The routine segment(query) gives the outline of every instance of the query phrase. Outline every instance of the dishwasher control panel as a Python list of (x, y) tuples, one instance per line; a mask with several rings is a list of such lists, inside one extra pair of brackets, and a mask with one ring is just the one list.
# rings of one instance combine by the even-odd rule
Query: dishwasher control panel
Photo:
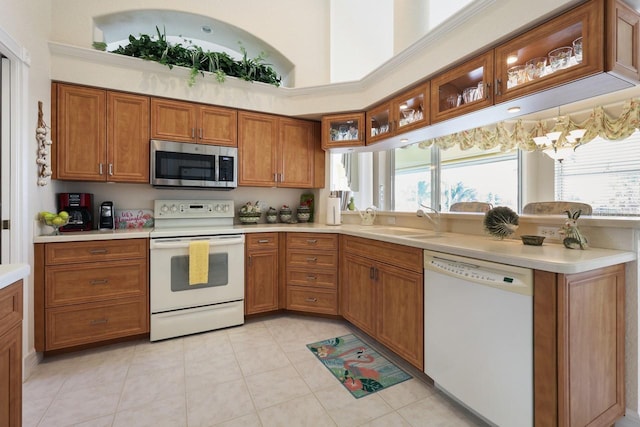
[(533, 272), (529, 269), (468, 258), (447, 254), (443, 254), (426, 250), (424, 255), (425, 269), (437, 272), (478, 284), (495, 287), (508, 291), (529, 295), (533, 295)]

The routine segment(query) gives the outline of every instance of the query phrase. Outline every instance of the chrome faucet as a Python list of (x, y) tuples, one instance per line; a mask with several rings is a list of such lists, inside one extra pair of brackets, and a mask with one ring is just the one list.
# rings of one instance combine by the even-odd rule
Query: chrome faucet
[[(418, 217), (423, 217), (427, 219), (432, 225), (435, 232), (440, 234), (440, 212), (433, 208), (420, 203), (421, 209), (418, 209), (416, 213)], [(431, 211), (433, 214), (430, 214), (426, 211)]]

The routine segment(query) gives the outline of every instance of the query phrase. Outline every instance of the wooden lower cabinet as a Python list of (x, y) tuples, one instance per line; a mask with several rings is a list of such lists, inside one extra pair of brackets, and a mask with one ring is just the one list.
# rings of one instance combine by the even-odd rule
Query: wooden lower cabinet
[(22, 425), (22, 313), (23, 306), (22, 295), (23, 281), (20, 280), (0, 290), (0, 425), (11, 427)]
[(338, 235), (321, 233), (286, 233), (286, 308), (290, 310), (331, 315), (338, 315)]
[(59, 350), (145, 334), (149, 333), (149, 246), (148, 239), (115, 239), (113, 240), (49, 243), (35, 245), (34, 293), (35, 345), (37, 351)]
[[(386, 346), (414, 366), (422, 371), (424, 364), (424, 328), (423, 324), (424, 290), (422, 256), (422, 249), (348, 236), (342, 236), (341, 250), (342, 256), (340, 269), (342, 273), (341, 288), (341, 310), (343, 317)], [(399, 266), (388, 262), (404, 252), (406, 254)]]
[(358, 256), (347, 253), (343, 255), (341, 267), (342, 274), (341, 287), (341, 308), (342, 316), (356, 326), (374, 337), (376, 329), (375, 317), (376, 319), (375, 307), (376, 299), (373, 290), (373, 267), (371, 259)]
[(610, 426), (625, 413), (624, 370), (624, 305), (625, 283), (624, 264), (581, 273), (565, 275), (539, 271), (535, 271), (534, 310), (534, 387), (535, 426), (591, 426)]
[(247, 234), (246, 241), (245, 284), (245, 314), (250, 315), (278, 310), (279, 306), (279, 253), (279, 233), (257, 233), (253, 234)]

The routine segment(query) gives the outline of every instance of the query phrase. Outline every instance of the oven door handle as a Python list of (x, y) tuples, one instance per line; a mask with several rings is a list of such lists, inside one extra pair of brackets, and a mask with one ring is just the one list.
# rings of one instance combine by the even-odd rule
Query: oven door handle
[(244, 236), (234, 236), (232, 237), (218, 237), (211, 239), (194, 239), (184, 240), (180, 239), (160, 240), (151, 240), (150, 245), (150, 249), (161, 249), (184, 248), (188, 248), (191, 241), (197, 241), (202, 240), (209, 241), (209, 246), (226, 246), (240, 244), (244, 244)]

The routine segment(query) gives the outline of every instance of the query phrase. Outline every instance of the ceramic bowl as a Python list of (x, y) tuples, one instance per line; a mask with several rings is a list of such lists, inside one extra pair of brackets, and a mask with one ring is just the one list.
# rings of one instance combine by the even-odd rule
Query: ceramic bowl
[(541, 246), (545, 238), (544, 236), (530, 235), (522, 235), (521, 238), (522, 242), (526, 245)]
[(248, 214), (239, 214), (239, 218), (241, 223), (246, 224), (254, 224), (258, 222), (260, 218), (261, 214), (259, 213), (252, 213)]

